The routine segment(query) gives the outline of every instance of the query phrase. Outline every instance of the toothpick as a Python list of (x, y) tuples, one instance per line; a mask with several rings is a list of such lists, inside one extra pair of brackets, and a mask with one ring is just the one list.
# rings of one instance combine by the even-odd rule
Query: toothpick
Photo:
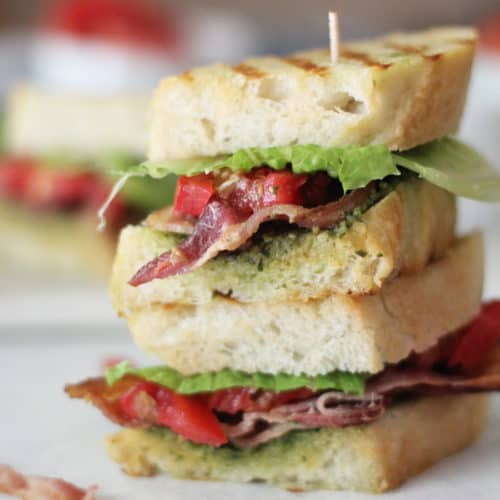
[(338, 15), (336, 12), (330, 11), (328, 15), (329, 27), (330, 45), (330, 49), (331, 61), (333, 65), (338, 61), (339, 53), (339, 28)]

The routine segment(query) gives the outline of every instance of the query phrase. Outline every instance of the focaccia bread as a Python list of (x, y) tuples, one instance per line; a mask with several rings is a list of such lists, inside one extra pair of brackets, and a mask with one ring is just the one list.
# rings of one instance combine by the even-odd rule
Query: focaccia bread
[(227, 448), (218, 449), (190, 443), (168, 430), (149, 432), (144, 430), (128, 429), (109, 437), (106, 442), (108, 453), (129, 474), (135, 476), (150, 476), (164, 471), (178, 478), (243, 482), (262, 481), (293, 490), (328, 489), (356, 490), (376, 493), (397, 487), (411, 476), (424, 470), (439, 460), (466, 447), (478, 437), (486, 422), (488, 403), (488, 395), (459, 395), (423, 398), (392, 406), (383, 418), (374, 423), (342, 429), (331, 428), (290, 433), (258, 448), (242, 450)]
[(304, 303), (268, 301), (246, 304), (222, 297), (216, 297), (210, 303), (192, 306), (152, 304), (135, 311), (121, 311), (128, 321), (131, 332), (140, 348), (158, 357), (167, 365), (184, 374), (211, 372), (229, 368), (246, 372), (301, 374), (312, 376), (328, 373), (335, 370), (376, 373), (383, 369), (386, 363), (395, 363), (407, 357), (412, 351), (422, 352), (435, 345), (438, 339), (467, 324), (480, 311), (483, 279), (483, 243), (481, 235), (476, 234), (457, 241), (444, 258), (430, 264), (420, 273), (400, 276), (388, 283), (375, 295), (356, 297), (337, 295)]
[(235, 66), (217, 64), (192, 70), (176, 77), (166, 78), (157, 89), (153, 102), (149, 155), (151, 161), (215, 156), (234, 152), (241, 148), (283, 146), (297, 143), (336, 146), (386, 144), (391, 150), (405, 150), (457, 131), (464, 104), (477, 37), (473, 28), (457, 27), (434, 29), (422, 32), (393, 34), (385, 37), (345, 45), (341, 50), (338, 62), (332, 66), (328, 49), (322, 49), (294, 54), (288, 57), (265, 57), (249, 59)]
[(220, 255), (194, 271), (145, 284), (135, 288), (126, 283), (141, 266), (179, 242), (179, 237), (157, 231), (149, 227), (129, 226), (122, 231), (112, 272), (111, 293), (114, 306), (120, 311), (128, 311), (145, 307), (152, 304), (201, 304), (210, 302), (215, 295), (221, 294), (242, 302), (291, 301), (305, 302), (335, 293), (356, 295), (377, 292), (388, 279), (402, 273), (419, 272), (432, 260), (442, 256), (453, 241), (455, 224), (455, 196), (424, 181), (413, 178), (399, 184), (397, 189), (370, 208), (349, 227), (343, 224), (339, 227), (317, 232), (301, 230), (263, 236), (240, 252)]
[(25, 275), (29, 273), (48, 273), (52, 275), (76, 275), (92, 279), (108, 277), (115, 249), (115, 240), (108, 232), (100, 233), (96, 231), (96, 219), (88, 214), (42, 213), (36, 213), (15, 203), (7, 201), (0, 201), (0, 268), (4, 271), (18, 271)]
[(63, 153), (88, 159), (97, 158), (104, 154), (112, 152), (124, 152), (142, 157), (146, 148), (147, 140), (147, 111), (149, 99), (146, 95), (131, 94), (94, 96), (71, 92), (51, 91), (28, 84), (20, 84), (12, 90), (8, 97), (5, 120), (5, 133), (6, 149), (12, 153), (26, 155), (38, 155)]

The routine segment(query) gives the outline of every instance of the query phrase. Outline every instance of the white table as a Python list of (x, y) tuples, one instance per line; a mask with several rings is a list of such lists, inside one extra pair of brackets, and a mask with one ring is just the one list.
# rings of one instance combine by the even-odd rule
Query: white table
[[(7, 463), (25, 472), (43, 475), (59, 476), (83, 486), (95, 483), (99, 485), (99, 498), (104, 500), (164, 498), (174, 500), (237, 498), (251, 500), (257, 495), (262, 499), (297, 499), (296, 495), (259, 485), (240, 485), (177, 481), (164, 476), (149, 479), (132, 479), (121, 473), (118, 467), (106, 456), (102, 444), (104, 436), (117, 429), (92, 407), (80, 401), (69, 400), (61, 390), (65, 382), (75, 382), (98, 372), (101, 359), (111, 355), (128, 356), (140, 362), (144, 362), (124, 331), (72, 329), (45, 329), (40, 332), (17, 328), (8, 336), (3, 336), (0, 354), (0, 374), (2, 382), (0, 386), (0, 463)], [(394, 499), (430, 499), (498, 499), (492, 492), (500, 493), (500, 398), (496, 396), (488, 428), (480, 441), (463, 453), (445, 460), (426, 473), (411, 481), (390, 497)], [(334, 498), (331, 493), (300, 494), (300, 500)], [(362, 500), (365, 496), (352, 494), (339, 494), (337, 498)]]

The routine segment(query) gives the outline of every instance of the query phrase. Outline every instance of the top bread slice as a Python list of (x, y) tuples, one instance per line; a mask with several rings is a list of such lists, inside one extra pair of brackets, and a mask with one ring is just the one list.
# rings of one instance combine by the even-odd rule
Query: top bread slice
[(110, 152), (128, 153), (142, 157), (146, 149), (147, 139), (147, 111), (149, 98), (145, 95), (137, 94), (127, 94), (103, 96), (85, 95), (73, 92), (50, 91), (27, 84), (18, 84), (10, 93), (7, 100), (5, 123), (5, 133), (6, 149), (12, 153), (27, 155), (41, 155), (59, 153), (66, 153), (92, 159)]
[(249, 59), (235, 66), (220, 64), (198, 68), (162, 81), (153, 98), (149, 150), (150, 161), (207, 157), (231, 153), (245, 147), (266, 147), (296, 144), (316, 144), (322, 146), (336, 146), (385, 144), (392, 150), (405, 150), (457, 131), (463, 109), (477, 37), (473, 28), (451, 27), (412, 33), (399, 33), (342, 46), (338, 62), (331, 64), (329, 51), (325, 49), (297, 53), (287, 57), (265, 57)]

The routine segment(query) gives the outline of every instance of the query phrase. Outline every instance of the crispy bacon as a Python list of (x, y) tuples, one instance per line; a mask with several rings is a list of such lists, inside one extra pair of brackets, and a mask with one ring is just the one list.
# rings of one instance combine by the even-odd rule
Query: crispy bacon
[(159, 231), (166, 232), (189, 235), (192, 233), (195, 227), (196, 219), (193, 217), (176, 214), (172, 206), (169, 206), (151, 213), (145, 220), (144, 224), (149, 227), (156, 229)]
[(0, 465), (0, 493), (16, 496), (25, 500), (94, 500), (97, 486), (92, 486), (85, 490), (71, 484), (61, 479), (31, 476), (26, 476), (17, 472), (12, 468), (6, 465)]
[(345, 220), (348, 214), (367, 201), (373, 189), (373, 184), (354, 191), (334, 202), (312, 208), (307, 208), (297, 205), (276, 205), (260, 209), (248, 217), (236, 209), (226, 200), (216, 198), (209, 202), (195, 226), (191, 235), (178, 246), (162, 254), (143, 266), (132, 278), (129, 283), (136, 286), (158, 279), (188, 272), (201, 266), (221, 252), (237, 250), (245, 244), (259, 229), (263, 223), (273, 220), (284, 220), (304, 228), (329, 228)]
[[(223, 416), (227, 403), (214, 410), (225, 422), (224, 429), (228, 438), (238, 446), (253, 446), (266, 441), (265, 436), (275, 437), (291, 429), (300, 429), (324, 427), (343, 427), (371, 422), (382, 415), (393, 396), (401, 393), (416, 394), (441, 394), (491, 391), (500, 390), (500, 346), (497, 346), (479, 369), (458, 374), (437, 372), (413, 360), (394, 367), (390, 367), (368, 381), (365, 394), (361, 396), (345, 394), (337, 391), (331, 391), (320, 393), (303, 392), (293, 400), (278, 398), (279, 394), (268, 391), (254, 391), (254, 397), (248, 411), (241, 411), (241, 419), (235, 423), (229, 424)], [(110, 387), (103, 378), (89, 379), (79, 384), (67, 386), (65, 390), (71, 397), (85, 399), (101, 410), (109, 419), (122, 426), (141, 427), (151, 427), (152, 419), (148, 417), (150, 410), (147, 398), (137, 400), (144, 406), (136, 410), (137, 418), (133, 418), (123, 412), (120, 403), (120, 397), (143, 379), (128, 374)], [(207, 404), (213, 406), (214, 399), (207, 398)], [(262, 401), (274, 401), (274, 403), (263, 405)], [(253, 408), (262, 408), (262, 411), (254, 411)]]
[(140, 419), (134, 419), (124, 412), (120, 403), (120, 398), (124, 394), (136, 384), (144, 380), (133, 375), (127, 375), (122, 378), (112, 385), (108, 385), (104, 377), (90, 378), (78, 384), (68, 385), (65, 388), (65, 392), (72, 398), (83, 399), (89, 402), (99, 409), (108, 419), (119, 425), (133, 427), (147, 427), (148, 423)]

